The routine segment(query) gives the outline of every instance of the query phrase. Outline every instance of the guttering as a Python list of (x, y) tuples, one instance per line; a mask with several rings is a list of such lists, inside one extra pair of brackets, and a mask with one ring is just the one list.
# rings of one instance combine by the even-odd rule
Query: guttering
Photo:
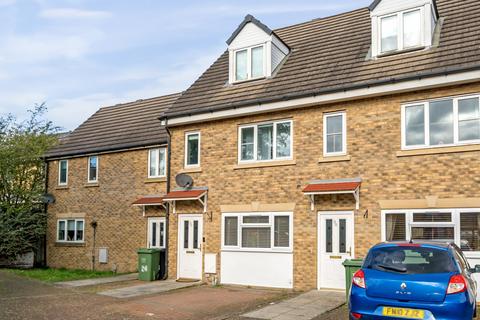
[(170, 113), (166, 115), (169, 117), (169, 125), (173, 126), (207, 121), (254, 114), (318, 105), (361, 99), (385, 95), (401, 93), (416, 90), (424, 90), (444, 86), (468, 83), (480, 80), (480, 65), (468, 68), (461, 68), (445, 70), (438, 72), (399, 78), (394, 78), (378, 81), (372, 81), (362, 84), (318, 90), (307, 92), (284, 95), (279, 97), (259, 99), (242, 102), (234, 105), (232, 104), (222, 106), (184, 112)]

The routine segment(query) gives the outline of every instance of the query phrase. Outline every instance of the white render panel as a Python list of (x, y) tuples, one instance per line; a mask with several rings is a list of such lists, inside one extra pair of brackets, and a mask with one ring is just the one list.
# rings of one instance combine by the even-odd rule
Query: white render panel
[(235, 50), (256, 45), (262, 44), (270, 40), (272, 38), (267, 33), (258, 27), (253, 23), (247, 23), (241, 31), (237, 36), (231, 43), (229, 46), (229, 50)]
[(285, 57), (286, 55), (273, 43), (272, 42), (271, 49), (272, 47), (271, 61), (272, 65), (271, 70), (272, 68), (272, 73), (276, 69)]
[(221, 253), (221, 283), (226, 284), (244, 285), (279, 288), (293, 288), (293, 253), (261, 252), (225, 251)]
[(215, 274), (216, 272), (216, 260), (217, 254), (215, 253), (206, 253), (204, 259), (204, 273), (209, 274)]
[(371, 13), (371, 14), (376, 16), (381, 15), (392, 13), (413, 8), (426, 6), (424, 4), (429, 4), (433, 6), (432, 0), (400, 0), (402, 1), (396, 0), (382, 0), (377, 6)]
[(289, 49), (278, 37), (273, 34), (272, 37), (272, 43), (282, 52), (286, 55), (289, 53)]

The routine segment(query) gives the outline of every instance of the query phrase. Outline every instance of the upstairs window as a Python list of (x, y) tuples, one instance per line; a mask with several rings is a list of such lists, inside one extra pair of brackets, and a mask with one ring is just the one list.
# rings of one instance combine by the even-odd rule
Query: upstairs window
[(192, 133), (187, 133), (185, 137), (185, 166), (188, 167), (195, 167), (200, 165), (200, 133), (198, 132), (190, 132)]
[(235, 51), (234, 58), (235, 56), (235, 81), (242, 81), (260, 78), (265, 76), (264, 49), (264, 45), (260, 46), (244, 49)]
[(66, 186), (68, 183), (68, 160), (60, 160), (59, 163), (59, 169), (58, 185), (62, 186)]
[(98, 182), (98, 156), (92, 156), (88, 158), (88, 182), (90, 183), (94, 183)]
[(422, 18), (422, 8), (412, 10), (399, 12), (391, 15), (384, 16), (379, 18), (380, 42), (380, 54), (384, 54), (397, 51), (405, 50), (422, 46), (422, 37), (424, 32)]
[(329, 156), (346, 155), (346, 112), (335, 112), (335, 113), (324, 114), (324, 130), (323, 134), (324, 138), (323, 142), (324, 144), (324, 155)]
[(450, 146), (476, 143), (480, 143), (480, 96), (472, 96), (468, 97), (463, 97), (449, 98), (427, 102), (415, 103), (403, 106), (402, 144), (404, 149), (414, 148), (444, 146)]
[(292, 120), (287, 120), (285, 121), (281, 121), (265, 123), (253, 125), (246, 125), (239, 128), (239, 162), (269, 161), (276, 160), (284, 160), (292, 158)]
[(166, 175), (166, 148), (157, 148), (149, 150), (148, 167), (148, 177), (150, 178), (154, 178), (165, 177)]

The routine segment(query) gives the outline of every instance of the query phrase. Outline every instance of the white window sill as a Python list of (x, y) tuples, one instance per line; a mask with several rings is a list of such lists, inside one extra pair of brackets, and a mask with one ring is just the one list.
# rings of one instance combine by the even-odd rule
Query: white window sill
[(143, 182), (148, 183), (153, 183), (166, 182), (167, 180), (166, 176), (161, 177), (161, 176), (157, 177), (149, 177)]
[(64, 247), (81, 247), (86, 245), (84, 241), (56, 241), (55, 246)]
[(336, 156), (328, 155), (328, 156), (326, 155), (318, 160), (319, 163), (338, 162), (345, 161), (349, 161), (351, 160), (351, 156), (349, 155), (334, 155)]
[(401, 157), (421, 155), (428, 155), (437, 154), (450, 153), (465, 152), (480, 151), (480, 144), (472, 144), (468, 145), (442, 146), (429, 147), (406, 149), (397, 151), (396, 156)]
[(257, 162), (251, 162), (239, 163), (232, 168), (235, 170), (240, 169), (259, 168), (266, 167), (285, 166), (296, 165), (296, 160), (271, 160), (273, 161)]
[(202, 172), (202, 170), (200, 166), (193, 166), (191, 167), (185, 167), (184, 169), (180, 170), (180, 173), (193, 173)]

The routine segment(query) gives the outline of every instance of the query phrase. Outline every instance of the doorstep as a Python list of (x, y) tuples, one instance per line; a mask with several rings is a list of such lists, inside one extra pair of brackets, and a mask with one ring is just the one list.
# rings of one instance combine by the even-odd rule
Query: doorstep
[(138, 273), (133, 273), (127, 274), (117, 276), (98, 278), (70, 281), (58, 282), (54, 283), (55, 286), (62, 287), (78, 287), (91, 286), (110, 283), (120, 282), (134, 280), (138, 279)]
[(278, 320), (309, 320), (339, 307), (345, 303), (345, 291), (340, 291), (312, 290), (299, 296), (270, 305), (258, 310), (242, 315), (242, 317), (261, 319)]
[(128, 298), (166, 292), (183, 288), (191, 287), (199, 285), (203, 283), (201, 281), (191, 282), (178, 282), (174, 280), (166, 280), (162, 281), (155, 281), (145, 284), (126, 287), (104, 291), (98, 293), (98, 294), (117, 298)]

